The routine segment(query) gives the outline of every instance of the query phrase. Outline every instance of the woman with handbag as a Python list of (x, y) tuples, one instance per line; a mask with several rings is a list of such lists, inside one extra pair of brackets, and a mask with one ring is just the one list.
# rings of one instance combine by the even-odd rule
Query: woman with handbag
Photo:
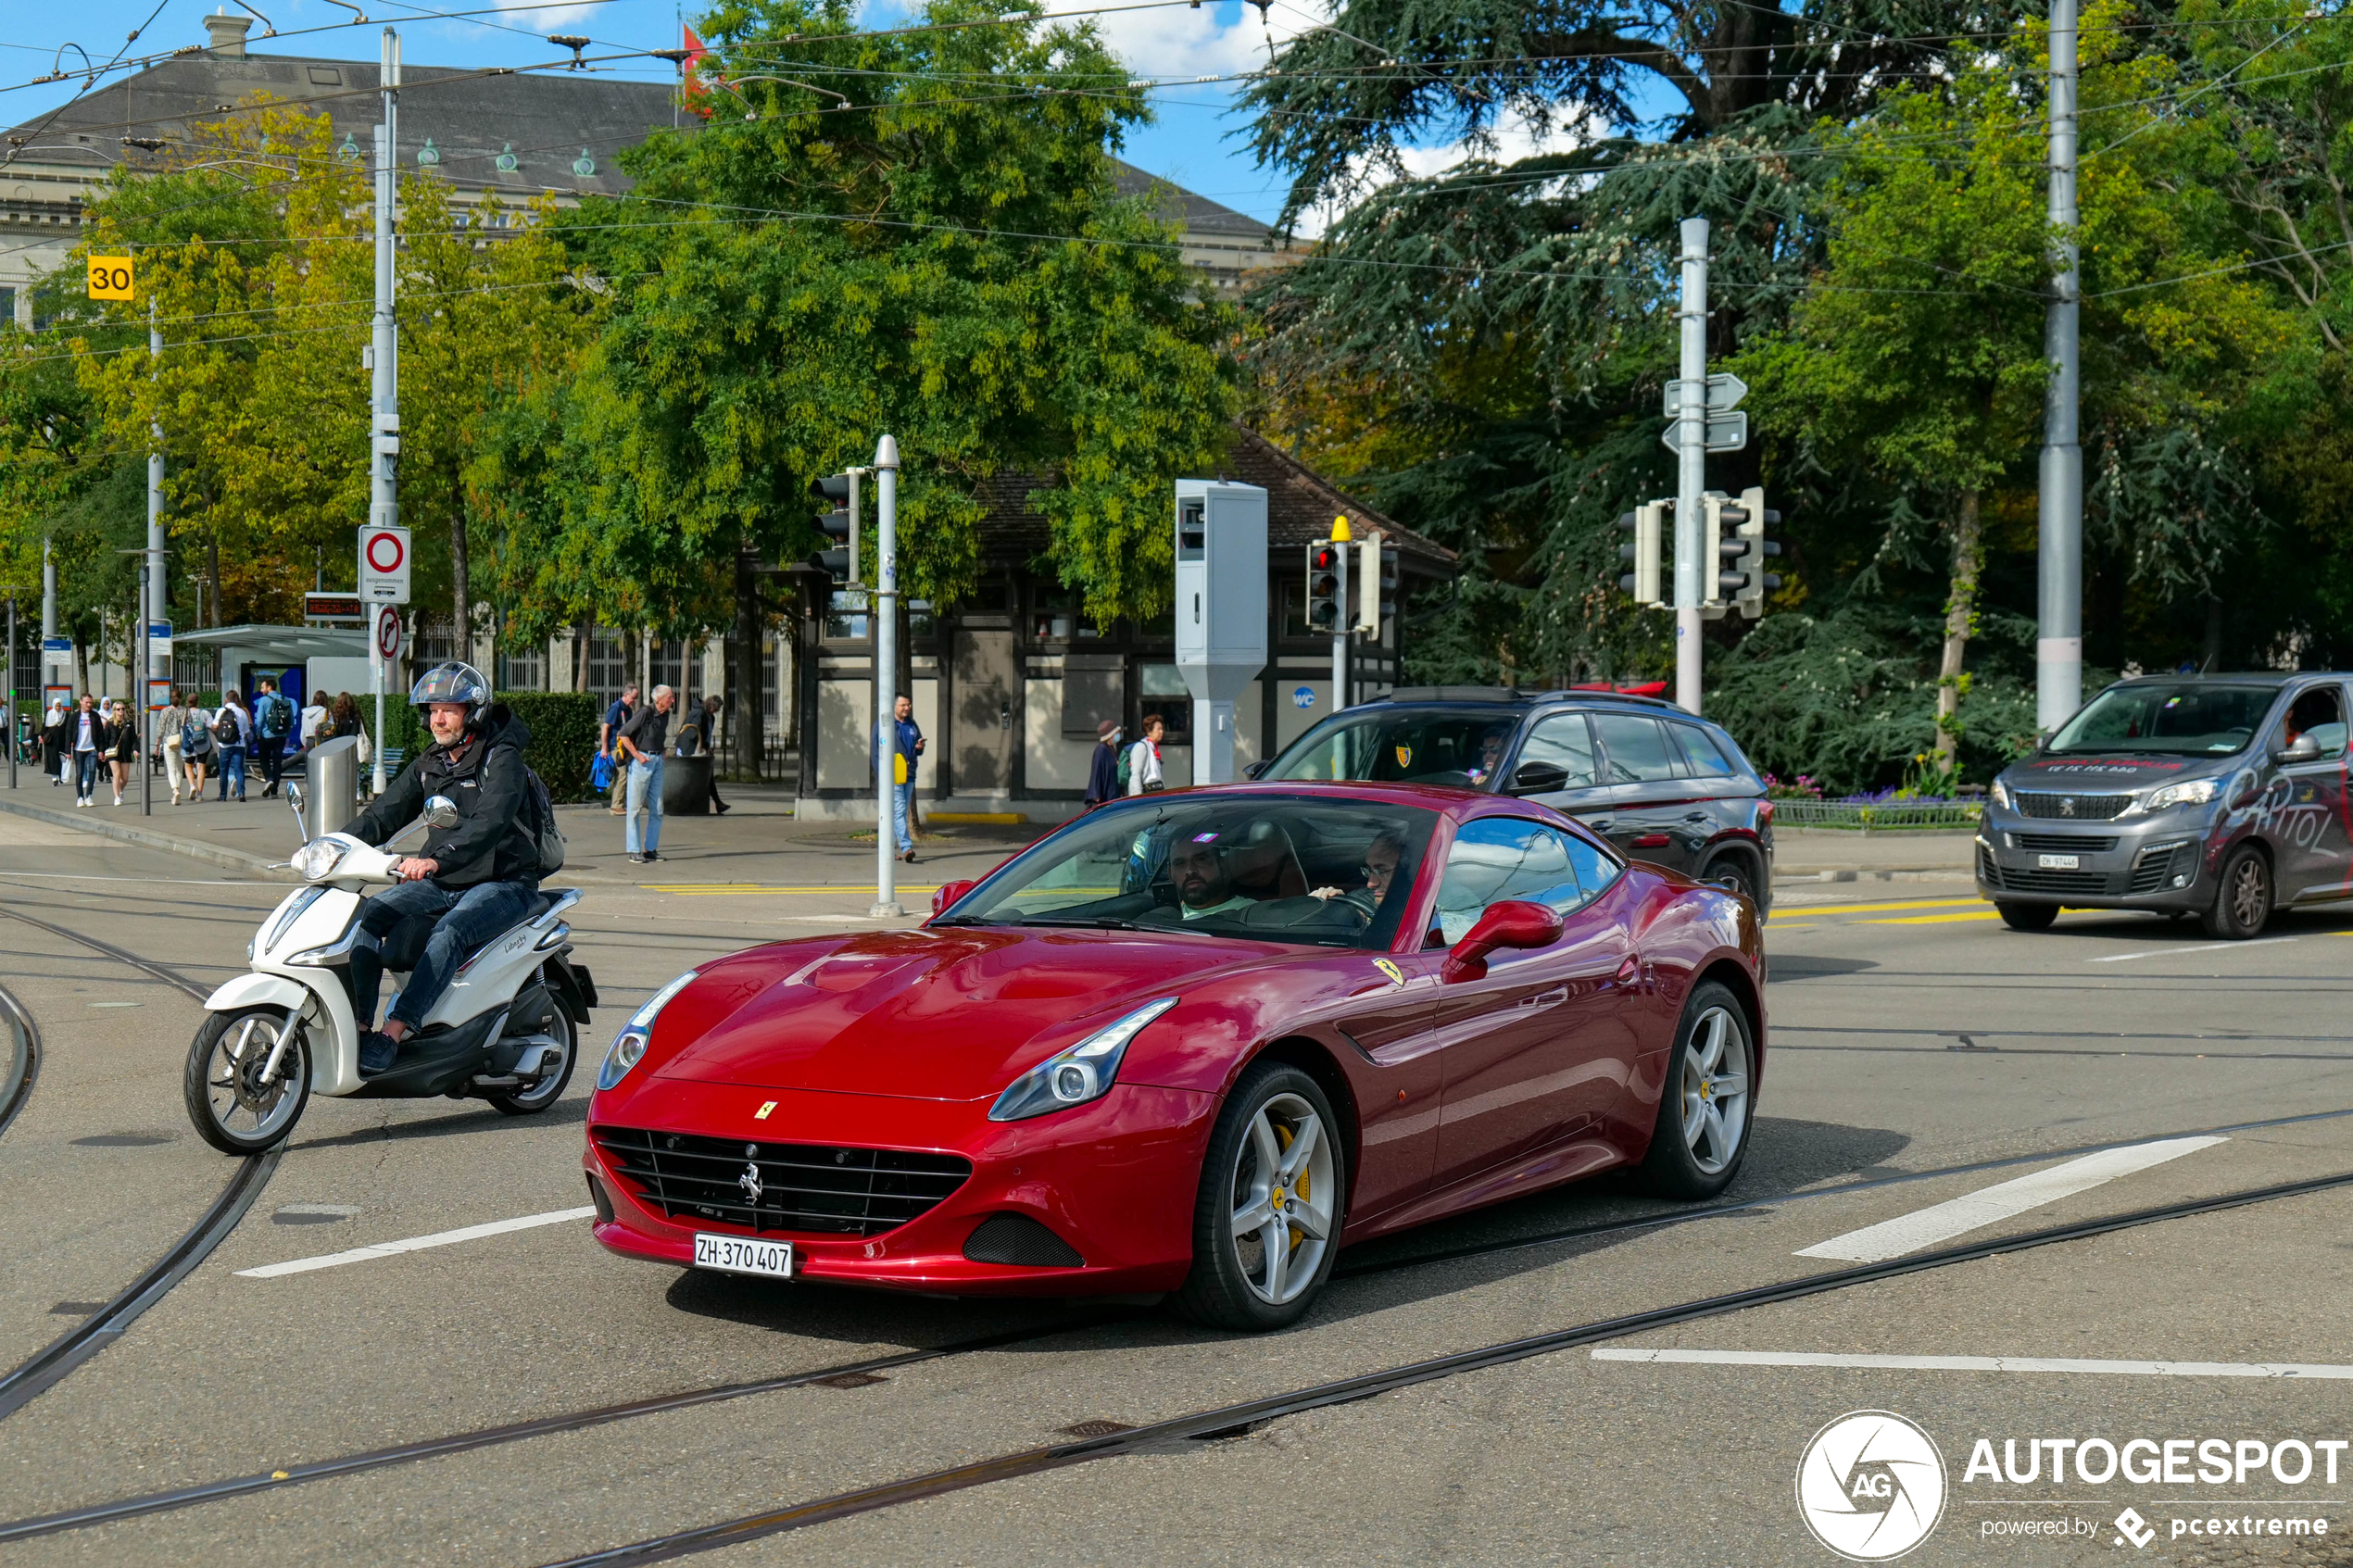
[(135, 706), (129, 701), (118, 699), (114, 705), (107, 739), (106, 752), (111, 767), (114, 807), (121, 807), (124, 789), (129, 785), (132, 768), (139, 762), (141, 755), (141, 728)]

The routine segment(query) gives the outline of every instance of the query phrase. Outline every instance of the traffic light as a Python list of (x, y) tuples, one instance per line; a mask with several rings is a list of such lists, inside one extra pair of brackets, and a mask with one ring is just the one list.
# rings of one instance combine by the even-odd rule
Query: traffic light
[(1340, 571), (1344, 546), (1326, 538), (1306, 546), (1306, 621), (1311, 631), (1330, 633), (1340, 629)]
[(1620, 577), (1620, 588), (1631, 595), (1638, 606), (1660, 606), (1664, 601), (1662, 590), (1662, 563), (1665, 518), (1670, 503), (1652, 500), (1621, 516), (1618, 526), (1635, 533), (1635, 541), (1620, 547), (1620, 558), (1634, 565), (1633, 571)]
[(1766, 561), (1781, 554), (1781, 544), (1766, 536), (1768, 529), (1779, 526), (1780, 515), (1766, 507), (1763, 488), (1751, 487), (1743, 491), (1739, 503), (1724, 508), (1725, 522), (1733, 528), (1737, 543), (1730, 558), (1735, 570), (1727, 579), (1727, 589), (1735, 607), (1748, 619), (1760, 618), (1764, 610), (1765, 595), (1781, 585), (1782, 578), (1765, 570)]
[(812, 480), (810, 489), (812, 497), (836, 503), (834, 508), (818, 516), (818, 525), (824, 534), (842, 543), (839, 547), (823, 550), (811, 557), (812, 562), (829, 572), (837, 584), (854, 586), (861, 584), (856, 509), (857, 492), (856, 476), (849, 472)]
[(1397, 547), (1386, 545), (1380, 532), (1375, 529), (1357, 543), (1358, 555), (1354, 575), (1358, 578), (1357, 614), (1353, 628), (1358, 633), (1378, 639), (1384, 616), (1393, 613), (1397, 576)]
[(1738, 592), (1742, 580), (1738, 572), (1728, 569), (1737, 565), (1746, 547), (1733, 533), (1743, 516), (1741, 508), (1723, 493), (1710, 491), (1704, 495), (1704, 526), (1701, 557), (1705, 576), (1704, 608), (1721, 612), (1729, 597)]

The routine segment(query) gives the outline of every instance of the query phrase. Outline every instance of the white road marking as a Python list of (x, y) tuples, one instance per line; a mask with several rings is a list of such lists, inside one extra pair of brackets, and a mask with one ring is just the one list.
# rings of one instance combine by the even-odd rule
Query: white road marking
[(2293, 1378), (2353, 1381), (2353, 1365), (2330, 1364), (2168, 1361), (2022, 1357), (1935, 1356), (1595, 1348), (1592, 1360), (1629, 1362), (1850, 1369), (2017, 1373), (2043, 1373), (2190, 1377)]
[(2221, 1135), (2201, 1135), (2161, 1140), (2102, 1151), (1841, 1236), (1800, 1250), (1794, 1255), (1868, 1262), (1882, 1261), (1916, 1251), (2090, 1188), (2227, 1140)]
[(361, 1247), (334, 1253), (294, 1260), (235, 1272), (238, 1277), (272, 1278), (447, 1246), (500, 1234), (584, 1219), (595, 1213), (594, 1208), (582, 1207), (498, 1221), (420, 1236)]
[(2157, 957), (2244, 948), (2259, 946), (2292, 943), (2298, 939), (2292, 937), (2272, 937), (2173, 947), (2097, 957), (2083, 960), (2089, 962), (2107, 962), (2128, 961)]

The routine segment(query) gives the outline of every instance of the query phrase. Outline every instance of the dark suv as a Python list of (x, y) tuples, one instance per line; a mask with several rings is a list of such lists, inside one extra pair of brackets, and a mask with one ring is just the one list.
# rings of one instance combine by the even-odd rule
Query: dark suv
[(2259, 935), (2277, 907), (2353, 897), (2353, 803), (2347, 798), (2347, 722), (2353, 690), (2344, 673), (2270, 672), (2137, 677), (2103, 689), (2033, 753), (2005, 769), (1994, 784), (1977, 846), (1977, 882), (2011, 928), (2046, 929), (2062, 908), (2136, 909), (2202, 919), (2212, 935), (2236, 939)]
[(1404, 688), (1335, 714), (1250, 772), (1269, 780), (1363, 780), (1418, 783), (1527, 797), (1579, 819), (1629, 856), (1740, 890), (1764, 912), (1769, 905), (1772, 856), (1771, 809), (1762, 778), (1725, 731), (1661, 699), (1605, 692), (1561, 691), (1533, 694), (1487, 687)]

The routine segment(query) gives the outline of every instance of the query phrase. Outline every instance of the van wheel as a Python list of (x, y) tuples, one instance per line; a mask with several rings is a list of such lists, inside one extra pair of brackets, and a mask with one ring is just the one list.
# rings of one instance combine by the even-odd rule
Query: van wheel
[(1770, 889), (1759, 873), (1756, 862), (1743, 850), (1726, 850), (1709, 860), (1700, 874), (1699, 881), (1720, 886), (1747, 897), (1757, 909), (1760, 918), (1769, 913)]
[(2048, 929), (2055, 922), (2060, 907), (2050, 904), (1996, 901), (1995, 909), (2007, 926), (2013, 930), (2024, 932), (2037, 932)]
[(2259, 849), (2251, 845), (2242, 845), (2224, 860), (2214, 902), (2205, 913), (2204, 923), (2208, 935), (2232, 941), (2257, 936), (2268, 923), (2273, 902), (2270, 864)]

